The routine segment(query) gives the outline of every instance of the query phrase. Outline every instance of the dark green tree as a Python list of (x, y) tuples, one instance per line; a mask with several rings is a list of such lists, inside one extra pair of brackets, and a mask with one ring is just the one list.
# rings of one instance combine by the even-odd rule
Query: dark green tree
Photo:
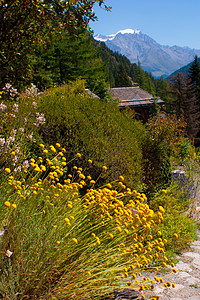
[(20, 0), (16, 1), (12, 0), (2, 0), (0, 3), (0, 81), (0, 87), (6, 82), (12, 81), (12, 83), (16, 85), (25, 84), (30, 77), (30, 69), (31, 61), (29, 56), (37, 43), (47, 46), (49, 34), (54, 32), (56, 36), (65, 31), (75, 34), (77, 29), (84, 28), (82, 29), (88, 28), (89, 21), (91, 20), (95, 21), (96, 17), (93, 11), (93, 7), (95, 3), (102, 5), (109, 10), (110, 8), (104, 5), (104, 0), (71, 0), (67, 1), (63, 0)]
[(116, 76), (116, 87), (125, 87), (132, 86), (132, 84), (126, 72), (124, 65), (121, 62), (118, 67), (117, 73)]
[(41, 89), (49, 86), (49, 83), (55, 83), (59, 85), (65, 83), (76, 80), (78, 78), (84, 79), (87, 87), (97, 94), (100, 93), (99, 97), (104, 99), (107, 76), (106, 76), (101, 58), (97, 58), (98, 49), (94, 47), (92, 36), (86, 31), (74, 36), (66, 33), (57, 38), (57, 36), (50, 36), (48, 44), (44, 47), (42, 46), (38, 47), (33, 56), (34, 61), (33, 66), (33, 73), (34, 71), (32, 82)]
[[(198, 101), (200, 102), (200, 64), (196, 55), (193, 63), (190, 68), (188, 72), (188, 76), (190, 81), (194, 88), (194, 90), (193, 91)], [(200, 103), (199, 104), (200, 106)]]
[(200, 86), (200, 64), (198, 60), (198, 58), (196, 55), (193, 63), (190, 68), (188, 72), (188, 76), (191, 81), (194, 85), (195, 87)]

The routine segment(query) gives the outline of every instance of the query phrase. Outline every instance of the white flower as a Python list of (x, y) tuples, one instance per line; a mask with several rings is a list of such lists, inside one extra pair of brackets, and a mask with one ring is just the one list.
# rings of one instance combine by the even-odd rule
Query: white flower
[(36, 109), (37, 105), (37, 102), (33, 101), (32, 104), (34, 109)]
[(15, 168), (14, 170), (15, 174), (17, 172), (21, 172), (22, 169), (21, 166), (19, 166)]
[(13, 253), (14, 252), (12, 252), (9, 250), (6, 251), (6, 256), (10, 258)]
[(15, 112), (18, 112), (18, 109), (19, 105), (15, 103), (13, 106), (12, 110)]
[(22, 165), (24, 169), (28, 169), (29, 167), (29, 162), (30, 161), (26, 160), (22, 163)]
[(3, 147), (5, 143), (5, 138), (0, 138), (0, 147)]
[(6, 111), (7, 107), (5, 104), (4, 105), (2, 101), (0, 104), (0, 110), (4, 111), (5, 109)]

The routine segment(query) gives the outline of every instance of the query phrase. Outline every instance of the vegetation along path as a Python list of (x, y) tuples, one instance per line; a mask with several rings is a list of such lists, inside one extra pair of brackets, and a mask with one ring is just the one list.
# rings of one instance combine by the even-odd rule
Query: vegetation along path
[[(200, 300), (200, 231), (197, 233), (198, 239), (191, 244), (189, 249), (176, 258), (180, 261), (175, 265), (176, 273), (171, 271), (166, 273), (164, 276), (162, 273), (162, 277), (165, 282), (175, 283), (175, 288), (171, 287), (165, 288), (163, 284), (155, 288), (153, 292), (154, 294), (158, 295), (160, 300), (181, 300), (185, 299), (190, 300)], [(154, 279), (155, 274), (147, 274), (149, 278)], [(156, 276), (160, 276), (157, 273)]]
[[(175, 266), (176, 274), (172, 271), (167, 272), (164, 276), (162, 273), (162, 277), (165, 282), (175, 283), (175, 287), (170, 287), (166, 288), (162, 285), (156, 287), (153, 291), (154, 294), (158, 295), (160, 300), (185, 300), (183, 299), (192, 300), (200, 300), (200, 229), (197, 233), (197, 240), (192, 242), (189, 248), (181, 254), (176, 256), (178, 262)], [(188, 213), (193, 217), (194, 217), (198, 224), (200, 224), (200, 191), (199, 176), (195, 176), (194, 180), (196, 188), (195, 194), (190, 206)], [(159, 274), (148, 274), (148, 277), (154, 279), (153, 277)]]

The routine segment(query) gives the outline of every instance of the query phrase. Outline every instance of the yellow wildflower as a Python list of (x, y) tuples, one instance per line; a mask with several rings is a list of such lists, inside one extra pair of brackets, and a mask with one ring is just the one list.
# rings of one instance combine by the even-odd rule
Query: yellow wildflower
[(175, 233), (173, 234), (176, 239), (178, 239), (178, 235), (179, 234)]
[(46, 171), (46, 167), (43, 165), (40, 166), (42, 171)]
[(167, 192), (167, 190), (163, 189), (162, 188), (162, 193), (166, 194)]
[(164, 213), (165, 211), (165, 209), (161, 206), (159, 206), (159, 208), (160, 212)]
[(81, 154), (79, 153), (77, 153), (77, 157), (80, 158), (81, 158)]
[(5, 201), (4, 204), (6, 207), (10, 207), (10, 205), (11, 205), (9, 201)]
[(5, 168), (5, 172), (9, 174), (10, 172), (11, 174), (11, 172), (10, 168)]
[(77, 244), (78, 242), (76, 238), (71, 239), (73, 240), (73, 242)]
[(12, 204), (12, 206), (15, 210), (17, 207), (17, 205), (16, 204)]
[(67, 225), (71, 225), (70, 221), (67, 217), (64, 219), (67, 224)]
[(175, 273), (177, 273), (177, 269), (173, 268), (172, 271)]

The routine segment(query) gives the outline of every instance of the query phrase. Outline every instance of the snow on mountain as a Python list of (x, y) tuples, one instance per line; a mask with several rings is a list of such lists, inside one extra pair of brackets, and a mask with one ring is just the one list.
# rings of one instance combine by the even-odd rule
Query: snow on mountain
[(138, 63), (139, 60), (142, 68), (147, 72), (151, 72), (153, 76), (158, 77), (162, 75), (167, 76), (176, 70), (184, 66), (194, 60), (195, 55), (200, 56), (200, 50), (194, 49), (190, 49), (189, 47), (169, 46), (164, 46), (157, 43), (157, 42), (147, 35), (142, 33), (140, 30), (126, 29), (118, 31), (116, 34), (106, 35), (101, 35), (99, 34), (93, 37), (95, 40), (105, 42), (106, 46), (115, 52), (115, 51), (124, 55), (133, 63)]
[(118, 31), (116, 34), (107, 35), (104, 35), (98, 34), (94, 36), (94, 39), (98, 41), (106, 42), (108, 40), (113, 40), (117, 35), (121, 33), (122, 34), (139, 34), (140, 32), (139, 30), (127, 29), (123, 30)]

